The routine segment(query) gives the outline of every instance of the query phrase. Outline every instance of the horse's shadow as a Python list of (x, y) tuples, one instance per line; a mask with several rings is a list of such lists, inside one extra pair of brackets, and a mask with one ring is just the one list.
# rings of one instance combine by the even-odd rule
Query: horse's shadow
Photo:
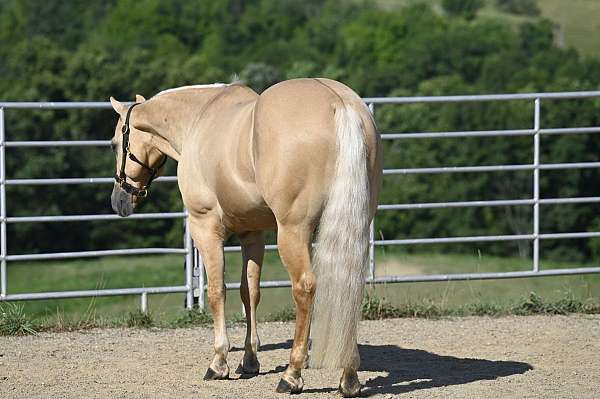
[(502, 377), (518, 374), (522, 374), (534, 368), (528, 363), (513, 361), (496, 361), (483, 359), (461, 358), (450, 356), (444, 356), (422, 350), (401, 348), (394, 345), (358, 345), (361, 356), (361, 366), (359, 370), (387, 372), (387, 376), (380, 376), (367, 380), (363, 392), (367, 395), (380, 393), (395, 394), (410, 392), (415, 390), (454, 385), (459, 385), (481, 380), (492, 380)]
[[(423, 350), (402, 348), (394, 345), (359, 345), (361, 360), (360, 370), (387, 373), (385, 375), (366, 380), (362, 391), (364, 396), (379, 394), (400, 394), (422, 389), (464, 384), (482, 380), (494, 380), (498, 378), (518, 374), (522, 374), (534, 368), (530, 364), (516, 361), (500, 361), (444, 356)], [(261, 351), (291, 348), (292, 340), (285, 342), (261, 346)], [(336, 388), (322, 388), (320, 389), (305, 389), (305, 392), (332, 392)]]

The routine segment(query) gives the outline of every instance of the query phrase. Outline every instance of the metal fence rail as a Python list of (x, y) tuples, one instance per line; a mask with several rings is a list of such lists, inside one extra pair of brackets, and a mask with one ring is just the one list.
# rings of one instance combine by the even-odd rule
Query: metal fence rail
[[(583, 162), (544, 164), (540, 163), (540, 137), (544, 135), (571, 135), (600, 133), (600, 127), (570, 127), (545, 129), (540, 126), (541, 102), (545, 100), (600, 98), (600, 91), (580, 92), (414, 97), (364, 98), (370, 109), (374, 114), (376, 105), (428, 103), (432, 104), (501, 101), (533, 101), (532, 129), (398, 133), (386, 133), (381, 135), (382, 140), (430, 139), (435, 138), (446, 139), (472, 137), (511, 137), (532, 136), (532, 163), (512, 165), (482, 165), (422, 168), (384, 169), (384, 175), (432, 174), (447, 173), (482, 173), (508, 171), (532, 171), (532, 198), (480, 201), (481, 200), (431, 203), (383, 204), (378, 206), (378, 211), (399, 211), (403, 210), (511, 206), (531, 206), (533, 210), (532, 234), (497, 235), (461, 237), (417, 238), (389, 240), (375, 240), (375, 225), (371, 224), (369, 248), (369, 271), (367, 282), (372, 284), (385, 283), (498, 279), (600, 273), (600, 267), (539, 270), (540, 240), (600, 238), (600, 232), (540, 233), (540, 205), (600, 203), (600, 196), (588, 197), (541, 198), (539, 187), (540, 170), (551, 170), (600, 168), (600, 162)], [(130, 219), (182, 218), (186, 223), (183, 248), (145, 248), (37, 254), (7, 254), (6, 226), (10, 223), (40, 223), (103, 220), (120, 220), (119, 216), (106, 214), (6, 217), (6, 186), (13, 185), (113, 184), (113, 178), (97, 177), (35, 179), (5, 179), (5, 148), (64, 147), (99, 147), (111, 145), (109, 140), (55, 141), (5, 141), (4, 109), (104, 109), (112, 107), (109, 102), (34, 102), (0, 103), (0, 301), (8, 301), (122, 295), (140, 295), (141, 311), (147, 311), (147, 295), (162, 293), (186, 293), (186, 307), (191, 308), (196, 296), (200, 307), (204, 306), (205, 281), (201, 257), (193, 246), (187, 223), (187, 212), (133, 214)], [(176, 253), (185, 255), (184, 285), (167, 287), (145, 287), (114, 289), (13, 294), (7, 294), (7, 262), (46, 259), (60, 259), (159, 253)], [(463, 243), (464, 242), (531, 241), (533, 247), (532, 268), (527, 271), (376, 277), (376, 246)], [(290, 281), (261, 281), (261, 287), (290, 287)], [(224, 252), (240, 252), (241, 246), (224, 247)], [(156, 179), (165, 182), (176, 182), (175, 175)], [(227, 283), (227, 289), (239, 289), (240, 283)], [(266, 245), (266, 251), (277, 251), (277, 245)]]
[[(112, 106), (107, 102), (40, 103), (23, 102), (19, 103), (0, 103), (0, 259), (0, 301), (13, 301), (88, 297), (122, 295), (141, 295), (141, 310), (147, 311), (147, 294), (178, 293), (186, 293), (186, 308), (191, 309), (194, 303), (194, 249), (187, 225), (187, 211), (135, 214), (127, 219), (183, 219), (185, 224), (182, 248), (138, 248), (51, 253), (27, 254), (7, 254), (7, 245), (6, 226), (10, 223), (43, 223), (126, 220), (113, 214), (71, 215), (52, 215), (8, 217), (6, 213), (6, 186), (15, 185), (25, 185), (29, 186), (44, 185), (95, 184), (113, 184), (115, 179), (108, 177), (56, 178), (34, 179), (6, 179), (5, 148), (98, 147), (110, 147), (110, 140), (6, 141), (4, 121), (4, 109), (88, 109), (93, 108), (108, 109)], [(29, 293), (8, 294), (7, 262), (60, 259), (86, 258), (104, 256), (145, 255), (151, 254), (181, 254), (185, 256), (184, 286), (142, 287), (111, 289)], [(176, 182), (176, 176), (157, 177), (156, 182)], [(200, 306), (204, 306), (202, 292), (195, 292), (199, 296)]]

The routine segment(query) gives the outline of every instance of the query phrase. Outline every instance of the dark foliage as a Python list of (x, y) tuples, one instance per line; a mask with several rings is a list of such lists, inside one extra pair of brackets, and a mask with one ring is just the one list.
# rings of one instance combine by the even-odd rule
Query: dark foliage
[[(284, 78), (304, 76), (325, 76), (347, 83), (363, 96), (424, 95), (582, 90), (599, 89), (600, 62), (554, 46), (552, 23), (545, 21), (524, 24), (515, 30), (508, 22), (475, 16), (481, 1), (443, 1), (447, 11), (443, 16), (423, 3), (387, 11), (368, 3), (327, 0), (226, 0), (213, 2), (196, 0), (55, 1), (7, 0), (0, 3), (0, 98), (5, 101), (34, 101), (107, 100), (110, 95), (130, 101), (137, 92), (148, 97), (163, 89), (180, 85), (228, 81), (236, 72), (259, 91)], [(112, 222), (9, 225), (9, 253), (113, 248), (127, 246), (181, 246), (181, 221), (155, 220), (142, 223), (122, 221)], [(385, 238), (531, 233), (531, 206), (385, 212), (378, 215), (377, 228)], [(523, 102), (444, 105), (381, 106), (375, 111), (382, 132), (404, 132), (532, 128), (532, 104)], [(526, 171), (482, 174), (415, 175), (385, 178), (381, 203), (392, 203), (531, 198), (532, 175)], [(459, 165), (532, 163), (531, 137), (496, 138), (405, 140), (385, 143), (385, 166), (397, 168)], [(116, 116), (110, 111), (31, 111), (6, 110), (7, 140), (107, 139), (112, 135)], [(114, 173), (114, 158), (109, 149), (7, 149), (7, 178), (110, 176)], [(12, 216), (111, 212), (109, 205), (110, 186), (10, 186), (8, 192), (8, 213)], [(541, 162), (553, 163), (600, 160), (600, 140), (593, 135), (543, 137), (541, 151)], [(542, 103), (542, 127), (594, 126), (600, 124), (600, 100), (583, 100)], [(541, 172), (541, 197), (598, 196), (599, 170)], [(599, 206), (582, 204), (575, 206), (544, 206), (541, 211), (543, 232), (585, 231), (600, 227)], [(580, 261), (599, 256), (600, 245), (594, 240), (544, 242), (544, 256)], [(182, 204), (175, 186), (158, 183), (141, 212), (181, 210)], [(528, 256), (529, 244), (525, 242), (517, 245), (491, 244), (484, 248), (491, 254)], [(461, 251), (472, 250), (472, 246), (451, 245), (442, 250)], [(175, 164), (169, 164), (169, 174), (175, 173)]]

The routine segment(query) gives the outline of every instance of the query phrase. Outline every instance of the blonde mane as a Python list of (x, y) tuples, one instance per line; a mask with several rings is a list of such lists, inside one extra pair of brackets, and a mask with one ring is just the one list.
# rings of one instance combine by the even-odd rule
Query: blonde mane
[(190, 89), (211, 88), (218, 88), (222, 87), (229, 86), (229, 84), (223, 83), (214, 83), (212, 84), (203, 84), (195, 85), (183, 86), (164, 90), (156, 94), (154, 97), (178, 91)]

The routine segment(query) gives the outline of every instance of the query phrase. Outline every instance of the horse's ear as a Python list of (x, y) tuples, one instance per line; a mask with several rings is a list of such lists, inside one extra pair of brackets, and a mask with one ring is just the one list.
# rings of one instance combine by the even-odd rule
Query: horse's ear
[(135, 100), (137, 103), (141, 103), (147, 100), (141, 95), (140, 94), (136, 94)]
[(110, 101), (114, 110), (120, 115), (122, 116), (127, 110), (127, 106), (124, 104), (120, 102), (113, 97), (111, 95), (110, 100)]

